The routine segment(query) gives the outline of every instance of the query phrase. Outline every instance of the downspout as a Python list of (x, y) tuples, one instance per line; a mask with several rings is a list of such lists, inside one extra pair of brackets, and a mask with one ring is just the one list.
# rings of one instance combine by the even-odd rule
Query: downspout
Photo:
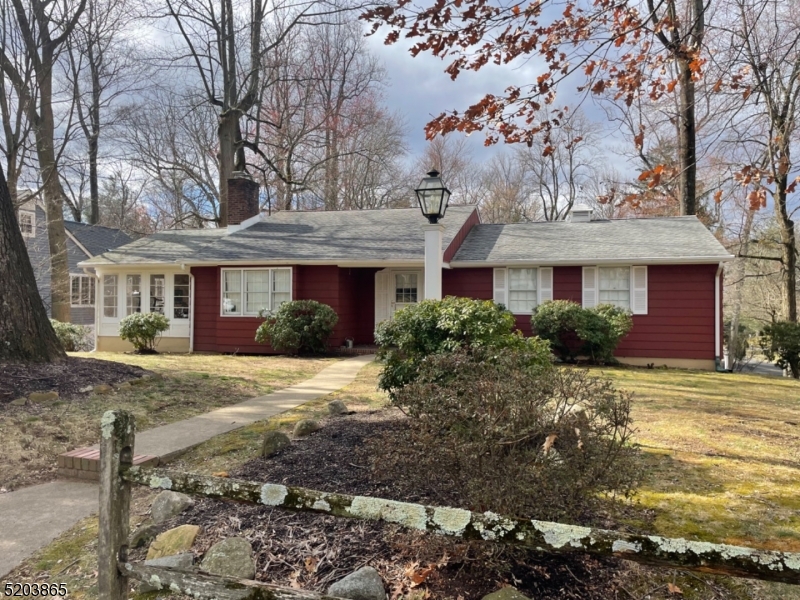
[(102, 278), (99, 272), (95, 269), (93, 273), (90, 272), (90, 269), (84, 268), (85, 273), (94, 277), (96, 282), (95, 285), (95, 307), (94, 327), (95, 343), (91, 353), (97, 352), (100, 327), (100, 314), (102, 307), (100, 303), (102, 296), (101, 284)]
[(189, 337), (189, 352), (193, 354), (194, 348), (194, 318), (195, 296), (195, 278), (190, 269), (190, 307), (189, 322), (190, 326)]
[(723, 270), (723, 263), (719, 263), (715, 276), (715, 366), (716, 372), (723, 372), (730, 373), (733, 369), (726, 368), (722, 363), (721, 332), (721, 319), (722, 315), (721, 298), (721, 277)]

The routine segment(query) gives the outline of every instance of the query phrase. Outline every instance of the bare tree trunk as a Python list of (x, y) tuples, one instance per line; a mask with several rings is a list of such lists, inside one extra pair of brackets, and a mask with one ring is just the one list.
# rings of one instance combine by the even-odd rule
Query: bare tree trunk
[(788, 176), (784, 174), (776, 180), (777, 191), (775, 199), (775, 210), (780, 229), (781, 241), (781, 269), (782, 291), (782, 307), (783, 319), (788, 321), (797, 322), (797, 297), (796, 293), (797, 279), (797, 249), (794, 224), (790, 217), (787, 207), (787, 194)]
[(680, 215), (693, 215), (697, 213), (696, 192), (697, 162), (696, 149), (695, 87), (695, 83), (688, 62), (684, 59), (677, 62), (680, 73), (680, 93), (679, 138), (680, 154), (679, 158), (680, 172), (679, 180), (680, 196)]
[(0, 281), (4, 282), (0, 289), (0, 361), (52, 362), (64, 360), (66, 356), (49, 321), (37, 288), (33, 270), (18, 223), (3, 171), (0, 165)]

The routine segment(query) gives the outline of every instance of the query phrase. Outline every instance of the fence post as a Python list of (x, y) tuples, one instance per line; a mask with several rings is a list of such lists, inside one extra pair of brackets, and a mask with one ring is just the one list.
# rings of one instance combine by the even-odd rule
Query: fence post
[(132, 464), (135, 434), (135, 419), (130, 413), (123, 411), (106, 411), (101, 420), (100, 463), (98, 562), (98, 583), (100, 600), (126, 600), (128, 591), (128, 577), (118, 570), (118, 561), (127, 561), (131, 483), (123, 480), (119, 473), (121, 468)]

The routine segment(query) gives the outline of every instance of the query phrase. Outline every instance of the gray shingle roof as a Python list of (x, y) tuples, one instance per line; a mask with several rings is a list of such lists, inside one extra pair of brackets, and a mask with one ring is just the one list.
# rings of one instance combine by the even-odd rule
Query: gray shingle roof
[(477, 262), (500, 264), (517, 261), (535, 263), (562, 263), (584, 264), (596, 261), (629, 260), (707, 259), (714, 261), (728, 259), (730, 255), (720, 243), (695, 216), (682, 217), (615, 220), (601, 220), (586, 222), (541, 222), (518, 224), (482, 224), (473, 228), (450, 264)]
[(64, 222), (65, 227), (92, 256), (95, 256), (129, 243), (133, 240), (128, 235), (119, 229), (68, 221)]
[[(202, 262), (264, 260), (287, 261), (400, 261), (424, 259), (424, 237), (422, 226), (425, 222), (419, 209), (407, 209), (313, 212), (281, 211), (258, 223), (223, 238), (199, 252), (195, 259)], [(447, 247), (475, 208), (474, 206), (450, 206), (441, 222), (444, 226), (443, 248)]]
[[(83, 263), (87, 265), (117, 264), (172, 263), (176, 262), (205, 263), (284, 261), (424, 261), (423, 226), (425, 221), (417, 208), (352, 211), (282, 211), (235, 233), (220, 229), (165, 231), (151, 235)], [(442, 222), (444, 226), (443, 249), (447, 247), (476, 207), (472, 206), (450, 206)]]
[(227, 232), (223, 229), (198, 229), (196, 230), (184, 230), (164, 231), (147, 236), (81, 263), (87, 266), (96, 265), (170, 263), (194, 257), (205, 246), (224, 236)]

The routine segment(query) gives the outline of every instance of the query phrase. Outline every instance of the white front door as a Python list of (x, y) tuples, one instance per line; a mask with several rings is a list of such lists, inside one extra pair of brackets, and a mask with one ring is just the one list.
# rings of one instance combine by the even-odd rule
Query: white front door
[(392, 317), (396, 311), (419, 302), (424, 298), (423, 281), (423, 270), (403, 270), (385, 269), (375, 273), (375, 325)]

